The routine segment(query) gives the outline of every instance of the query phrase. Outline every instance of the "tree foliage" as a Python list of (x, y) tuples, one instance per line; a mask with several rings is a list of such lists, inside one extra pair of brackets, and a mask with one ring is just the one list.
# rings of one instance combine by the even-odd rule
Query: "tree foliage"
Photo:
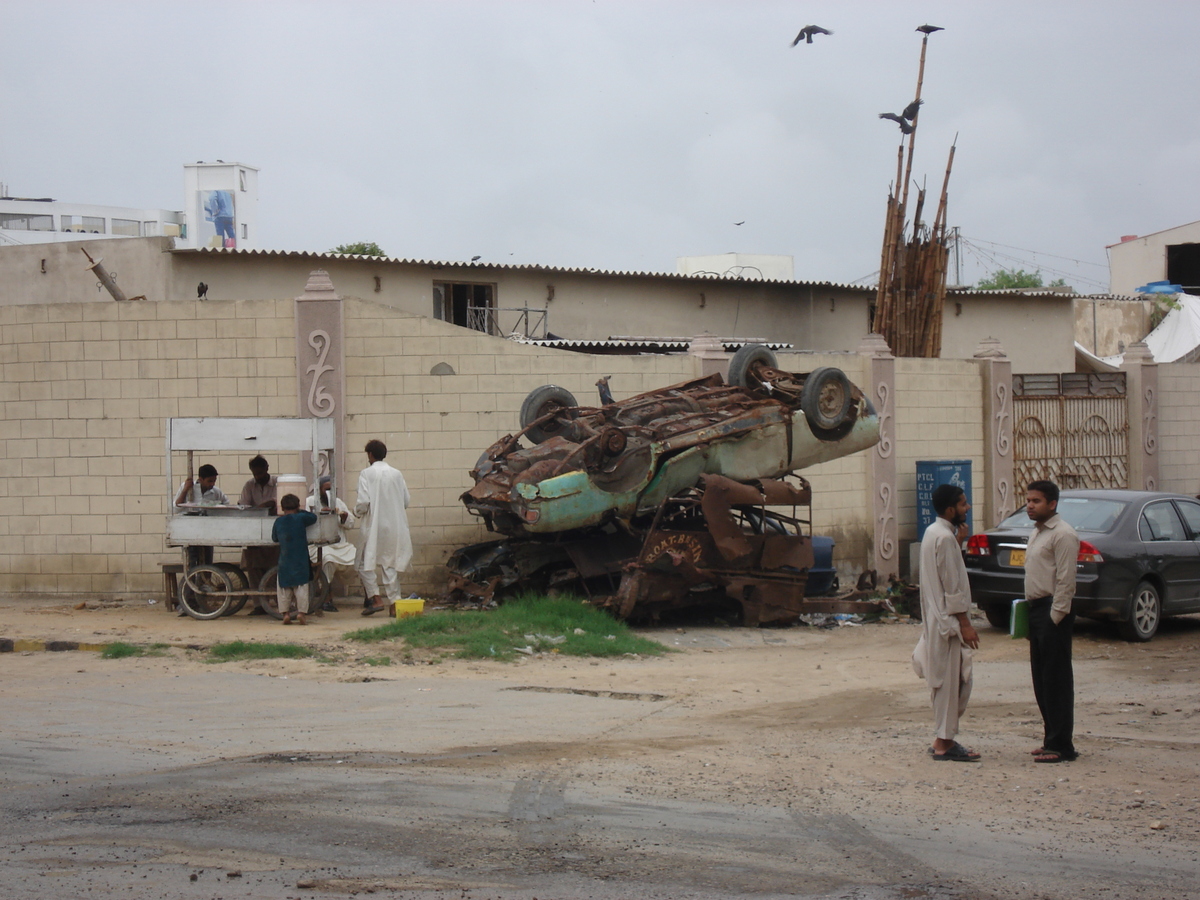
[(373, 242), (361, 242), (341, 244), (330, 250), (330, 253), (367, 256), (386, 257), (387, 255), (377, 243)]
[(1047, 287), (1055, 288), (1068, 286), (1062, 278), (1056, 279), (1045, 285), (1040, 270), (1027, 272), (1023, 269), (999, 269), (986, 278), (980, 280), (976, 286), (976, 290), (1015, 290), (1019, 289)]

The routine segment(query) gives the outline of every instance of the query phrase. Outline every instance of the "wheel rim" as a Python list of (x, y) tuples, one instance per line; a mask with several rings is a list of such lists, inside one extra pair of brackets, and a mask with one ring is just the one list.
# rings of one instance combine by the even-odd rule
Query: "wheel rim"
[(1150, 634), (1157, 626), (1159, 617), (1157, 596), (1150, 588), (1144, 588), (1139, 591), (1135, 600), (1133, 612), (1133, 619), (1135, 627), (1140, 634)]
[(224, 613), (230, 604), (232, 585), (226, 574), (214, 565), (202, 564), (186, 572), (179, 596), (187, 613), (195, 618), (204, 619), (216, 618)]
[(845, 393), (841, 384), (835, 381), (831, 381), (822, 386), (819, 397), (818, 404), (821, 415), (825, 420), (836, 424), (838, 418), (841, 414), (845, 404)]

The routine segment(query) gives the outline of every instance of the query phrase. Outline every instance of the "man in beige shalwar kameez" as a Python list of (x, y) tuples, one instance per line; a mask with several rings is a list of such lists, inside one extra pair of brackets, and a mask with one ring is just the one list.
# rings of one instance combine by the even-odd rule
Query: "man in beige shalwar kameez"
[(938, 517), (928, 527), (922, 540), (919, 576), (923, 632), (912, 657), (913, 668), (930, 686), (936, 733), (931, 752), (936, 761), (978, 761), (980, 755), (965, 748), (955, 740), (961, 717), (965, 712), (972, 688), (972, 650), (979, 647), (979, 638), (969, 620), (970, 592), (966, 569), (962, 556), (959, 528), (964, 525), (970, 506), (962, 489), (951, 485), (941, 485), (932, 492), (933, 505)]

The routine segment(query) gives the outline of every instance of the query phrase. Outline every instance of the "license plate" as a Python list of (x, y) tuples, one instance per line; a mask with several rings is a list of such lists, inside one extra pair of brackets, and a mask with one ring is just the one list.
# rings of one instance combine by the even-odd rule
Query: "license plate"
[(1025, 565), (1026, 549), (1014, 549), (1010, 551), (1008, 565), (1015, 567), (1022, 567)]

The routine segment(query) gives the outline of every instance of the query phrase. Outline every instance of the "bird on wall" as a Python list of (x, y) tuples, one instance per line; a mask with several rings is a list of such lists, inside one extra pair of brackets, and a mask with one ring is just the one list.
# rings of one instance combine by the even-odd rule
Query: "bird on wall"
[(919, 26), (914, 30), (929, 35), (937, 31), (945, 30), (943, 27), (927, 24)]
[(903, 134), (907, 135), (912, 133), (912, 127), (905, 119), (902, 115), (887, 112), (878, 114), (880, 119), (887, 119), (896, 122), (899, 126)]
[(202, 281), (197, 284), (197, 298), (202, 300), (207, 298), (208, 285)]
[(792, 43), (792, 47), (796, 46), (803, 40), (809, 44), (813, 43), (813, 38), (814, 34), (833, 35), (832, 31), (826, 29), (816, 25), (806, 25), (800, 31)]

